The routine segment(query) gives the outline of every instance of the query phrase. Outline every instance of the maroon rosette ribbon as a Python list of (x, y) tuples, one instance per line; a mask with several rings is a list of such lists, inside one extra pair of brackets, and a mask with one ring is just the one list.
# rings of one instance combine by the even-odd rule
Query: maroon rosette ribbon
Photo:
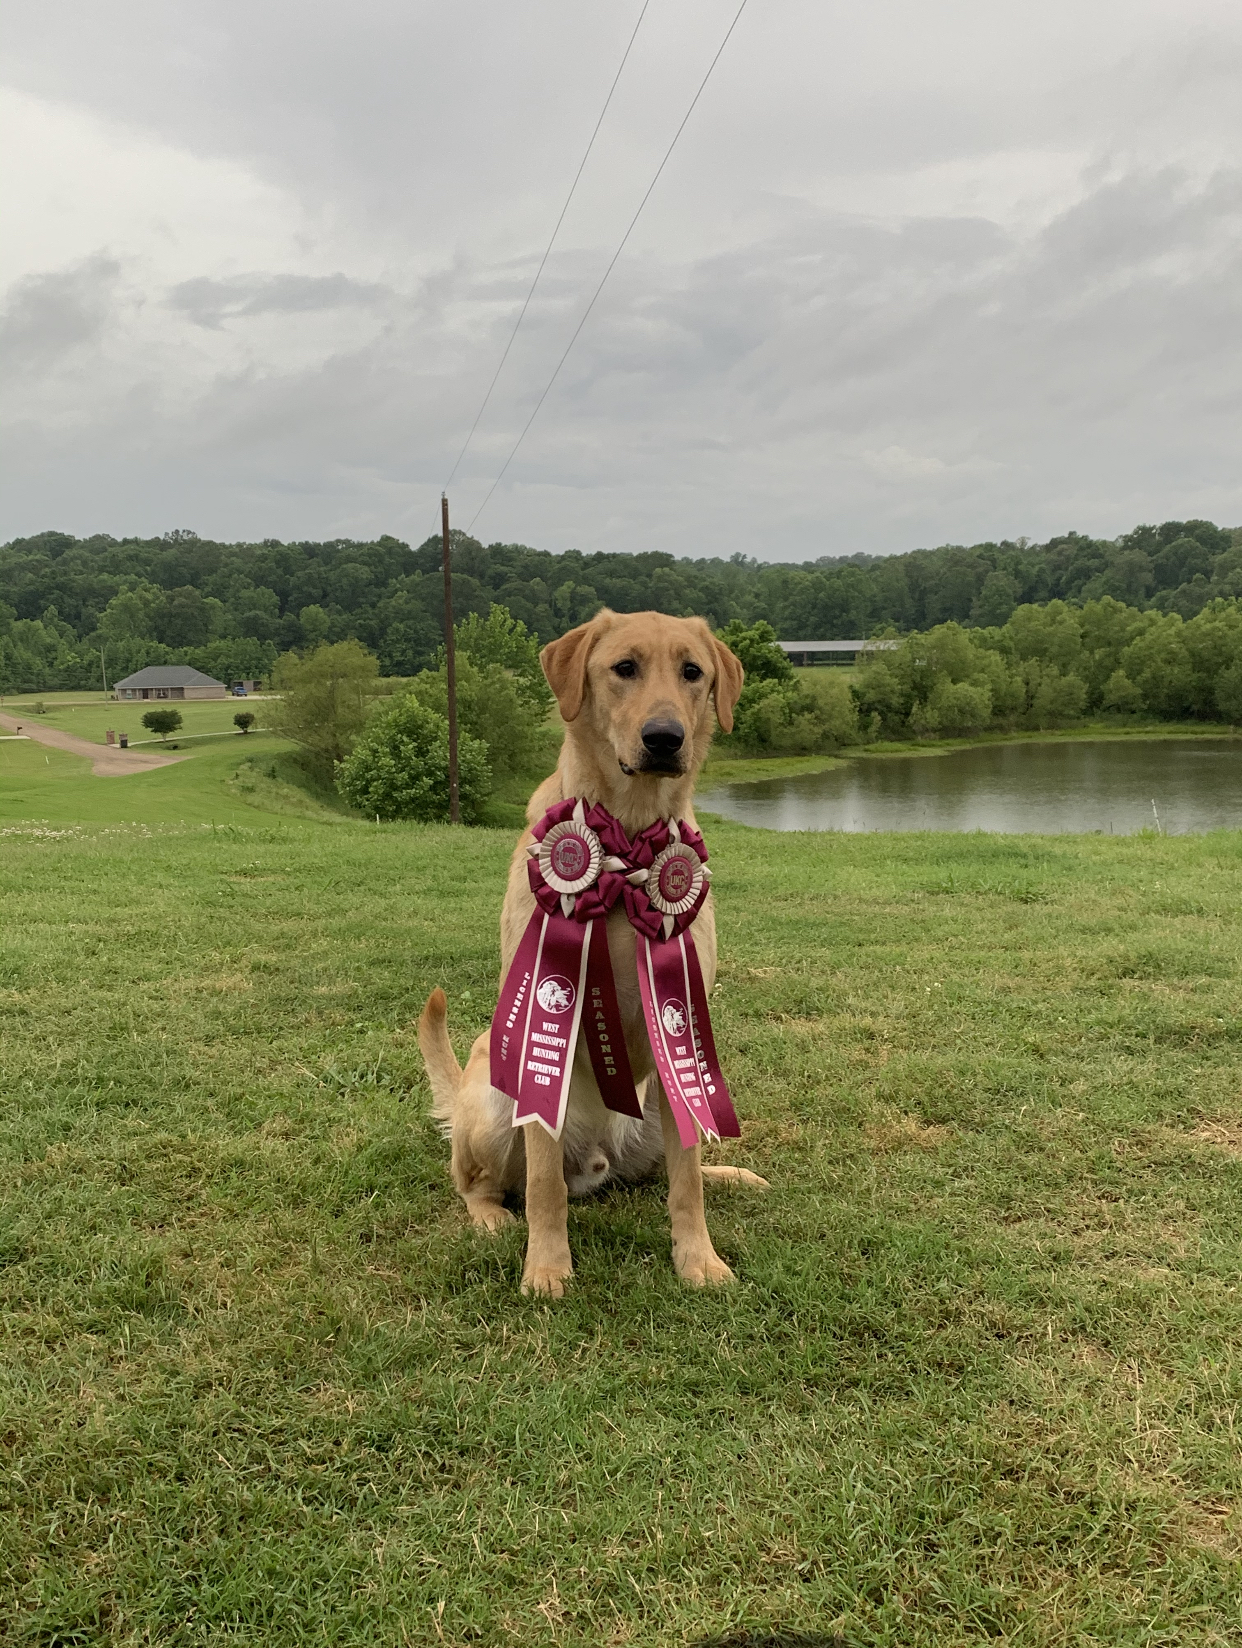
[(692, 1145), (700, 1132), (711, 1139), (740, 1132), (716, 1053), (703, 977), (691, 929), (708, 891), (707, 853), (701, 835), (683, 822), (658, 820), (632, 839), (606, 809), (570, 798), (552, 807), (534, 828), (527, 869), (536, 907), (505, 979), (490, 1031), (491, 1084), (515, 1100), (514, 1126), (536, 1119), (556, 1138), (563, 1128), (574, 1054), (579, 1034), (585, 1034), (593, 1071), (606, 1107), (623, 1114), (642, 1116), (623, 1033), (606, 933), (606, 915), (621, 901), (637, 936), (636, 958), (641, 999), (654, 1058), (684, 1146)]

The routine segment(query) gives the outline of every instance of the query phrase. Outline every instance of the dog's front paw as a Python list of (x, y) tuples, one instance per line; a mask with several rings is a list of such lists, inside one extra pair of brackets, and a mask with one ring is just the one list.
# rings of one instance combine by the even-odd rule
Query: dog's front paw
[(736, 1280), (734, 1273), (715, 1252), (712, 1246), (690, 1248), (683, 1253), (674, 1248), (673, 1258), (676, 1271), (683, 1281), (695, 1287), (722, 1285)]
[(533, 1294), (556, 1298), (564, 1297), (565, 1287), (572, 1275), (572, 1265), (528, 1263), (522, 1277), (521, 1290), (524, 1294)]

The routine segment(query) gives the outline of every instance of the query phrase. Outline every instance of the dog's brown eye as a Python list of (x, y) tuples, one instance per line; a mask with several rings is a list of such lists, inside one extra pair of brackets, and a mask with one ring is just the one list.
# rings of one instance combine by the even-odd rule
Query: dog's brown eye
[(613, 665), (613, 671), (619, 676), (626, 679), (633, 678), (637, 673), (637, 667), (634, 661), (630, 659), (624, 659)]
[(696, 664), (692, 662), (688, 662), (683, 665), (682, 673), (685, 680), (690, 681), (697, 681), (702, 677), (703, 673), (702, 669)]

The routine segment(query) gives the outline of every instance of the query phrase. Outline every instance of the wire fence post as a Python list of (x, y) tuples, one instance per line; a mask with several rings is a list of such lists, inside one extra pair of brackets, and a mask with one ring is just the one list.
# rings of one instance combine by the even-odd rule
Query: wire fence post
[(454, 623), (453, 618), (451, 572), (451, 553), (448, 500), (446, 491), (442, 496), (442, 526), (447, 695), (449, 753), (449, 799), (450, 823), (460, 824), (460, 811), (458, 781), (458, 743)]

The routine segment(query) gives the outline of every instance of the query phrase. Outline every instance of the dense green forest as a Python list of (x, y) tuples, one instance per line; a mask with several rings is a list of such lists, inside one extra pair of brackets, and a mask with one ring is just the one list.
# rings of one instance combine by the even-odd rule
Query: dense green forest
[(1242, 600), (1213, 599), (1188, 621), (1177, 612), (1142, 611), (1104, 595), (1076, 606), (1060, 600), (1018, 607), (1004, 625), (968, 628), (952, 621), (888, 642), (869, 654), (853, 673), (822, 668), (796, 675), (766, 624), (727, 626), (722, 635), (742, 659), (748, 673), (731, 736), (720, 744), (753, 753), (801, 753), (890, 739), (972, 735), (982, 731), (1038, 730), (1073, 724), (1088, 715), (1124, 722), (1140, 716), (1165, 721), (1186, 719), (1242, 725)]
[[(414, 549), (388, 535), (375, 541), (217, 543), (182, 530), (154, 539), (85, 538), (50, 531), (0, 546), (0, 692), (86, 687), (99, 683), (103, 664), (110, 682), (148, 663), (187, 662), (223, 679), (266, 675), (280, 652), (355, 637), (375, 653), (385, 674), (409, 676), (433, 664), (442, 633), (441, 545), (435, 536)], [(589, 617), (599, 607), (703, 614), (716, 626), (767, 621), (782, 639), (842, 638), (928, 630), (949, 620), (974, 630), (1004, 625), (1019, 606), (1062, 600), (1078, 607), (1106, 596), (1135, 609), (1192, 617), (1216, 598), (1242, 597), (1242, 532), (1198, 520), (1137, 527), (1113, 541), (1068, 533), (1038, 545), (1022, 539), (875, 557), (859, 554), (794, 564), (748, 558), (679, 558), (663, 553), (549, 553), (514, 544), (482, 544), (460, 533), (454, 536), (455, 612), (484, 614), (498, 601), (544, 642)]]

